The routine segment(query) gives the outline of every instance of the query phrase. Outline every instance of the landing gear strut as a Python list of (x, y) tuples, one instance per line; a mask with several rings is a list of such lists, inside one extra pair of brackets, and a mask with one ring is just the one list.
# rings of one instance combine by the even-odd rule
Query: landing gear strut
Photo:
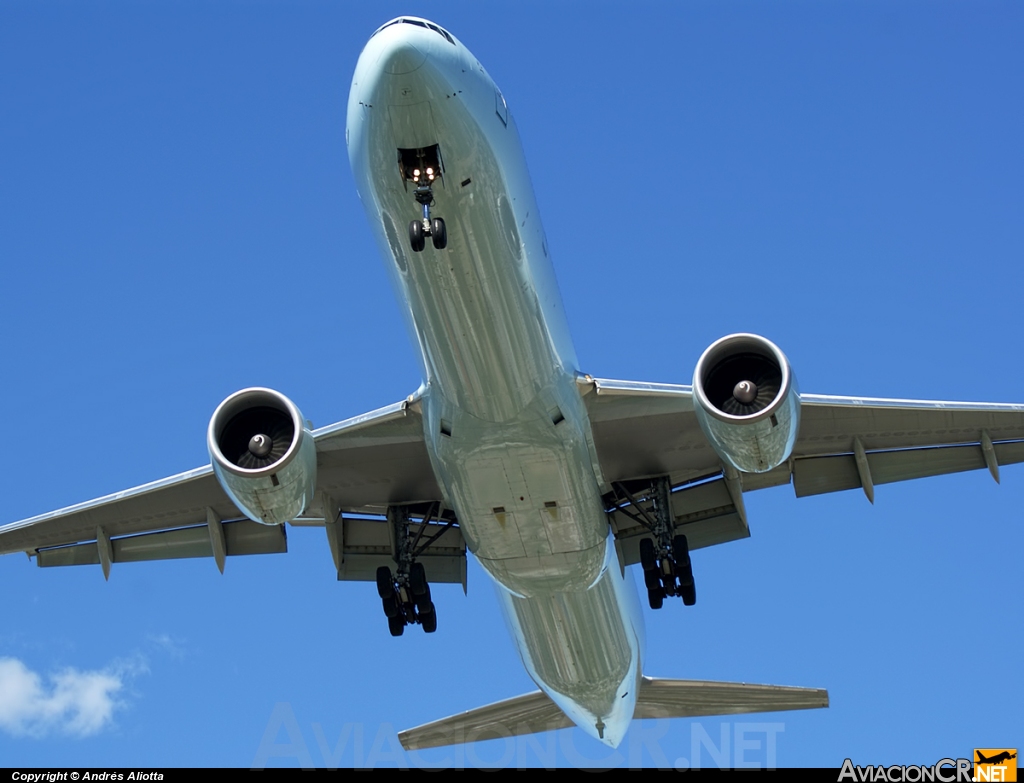
[(398, 568), (394, 574), (388, 566), (382, 566), (377, 569), (376, 580), (377, 589), (392, 636), (402, 636), (406, 625), (419, 624), (426, 633), (434, 633), (437, 627), (437, 617), (424, 567), (416, 559), (437, 537), (454, 524), (454, 518), (443, 528), (421, 544), (420, 540), (431, 521), (440, 511), (440, 504), (435, 504), (419, 526), (418, 532), (413, 536), (410, 528), (411, 524), (407, 506), (390, 506), (387, 512), (388, 522), (392, 527), (394, 546), (394, 558)]
[[(679, 595), (686, 606), (693, 606), (696, 601), (695, 585), (686, 536), (674, 533), (674, 519), (671, 508), (671, 487), (668, 476), (653, 479), (649, 488), (637, 495), (620, 483), (615, 484), (616, 497), (615, 507), (641, 524), (650, 531), (651, 537), (642, 538), (639, 543), (641, 565), (648, 594), (649, 605), (653, 609), (661, 609), (665, 597)], [(622, 506), (618, 501), (619, 497), (628, 501), (632, 508)]]
[(399, 162), (404, 181), (415, 184), (414, 197), (422, 211), (422, 218), (410, 222), (408, 227), (410, 244), (413, 252), (420, 252), (424, 249), (428, 235), (435, 249), (440, 250), (447, 246), (447, 234), (445, 222), (441, 217), (431, 217), (431, 208), (434, 204), (433, 186), (435, 181), (440, 181), (443, 175), (443, 170), (438, 146), (434, 145), (426, 148), (408, 149), (399, 149)]

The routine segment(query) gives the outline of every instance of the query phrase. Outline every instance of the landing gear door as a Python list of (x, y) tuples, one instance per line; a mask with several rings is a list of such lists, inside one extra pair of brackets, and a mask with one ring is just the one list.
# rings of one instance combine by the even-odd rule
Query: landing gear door
[(431, 105), (429, 101), (408, 105), (392, 105), (388, 107), (395, 147), (401, 149), (414, 149), (426, 147), (437, 144), (438, 136), (432, 113)]

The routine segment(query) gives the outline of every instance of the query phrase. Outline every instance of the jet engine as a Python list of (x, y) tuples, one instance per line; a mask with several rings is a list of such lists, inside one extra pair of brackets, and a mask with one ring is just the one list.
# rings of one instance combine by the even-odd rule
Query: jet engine
[(208, 447), (214, 472), (224, 490), (243, 513), (253, 521), (269, 525), (282, 524), (301, 515), (311, 503), (316, 487), (316, 448), (311, 434), (298, 408), (284, 395), (267, 388), (248, 388), (231, 395), (220, 404), (214, 413), (208, 428)]
[(751, 334), (735, 334), (718, 339), (702, 354), (696, 366), (693, 382), (693, 400), (698, 422), (713, 448), (724, 461), (742, 472), (759, 473), (768, 471), (783, 463), (790, 456), (799, 430), (800, 401), (795, 378), (787, 359), (778, 347), (765, 338)]

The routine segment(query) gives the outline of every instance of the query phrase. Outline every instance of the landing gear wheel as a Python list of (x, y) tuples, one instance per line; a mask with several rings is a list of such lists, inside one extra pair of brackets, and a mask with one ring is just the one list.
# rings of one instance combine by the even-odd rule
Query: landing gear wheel
[(689, 565), (688, 543), (685, 535), (678, 535), (673, 538), (673, 557), (677, 567), (684, 567)]
[(690, 585), (682, 587), (681, 592), (682, 598), (684, 605), (689, 606), (695, 605), (696, 599), (695, 586), (693, 583), (691, 575)]
[(658, 589), (648, 589), (648, 597), (650, 608), (654, 610), (662, 609), (664, 594), (660, 588)]
[(661, 590), (661, 580), (657, 571), (653, 570), (644, 571), (644, 577), (645, 585), (648, 590)]
[(425, 246), (425, 239), (422, 221), (418, 220), (412, 220), (409, 224), (408, 230), (411, 247), (414, 252), (419, 252), (423, 250)]
[(681, 591), (693, 587), (695, 583), (691, 566), (688, 564), (685, 569), (680, 569), (678, 575)]
[(693, 579), (692, 566), (688, 552), (688, 543), (685, 535), (678, 535), (673, 540), (673, 554), (676, 573), (679, 579), (680, 585), (684, 587), (693, 585)]
[(405, 626), (405, 620), (400, 616), (388, 618), (388, 622), (390, 634), (394, 637), (401, 636), (403, 635)]
[(420, 612), (420, 622), (425, 633), (435, 633), (437, 626), (437, 622), (436, 611), (431, 603), (429, 612)]
[(409, 575), (409, 584), (413, 596), (419, 597), (427, 594), (430, 589), (427, 582), (423, 565), (419, 562), (415, 562), (410, 566)]
[(639, 549), (640, 561), (642, 568), (645, 573), (650, 572), (655, 570), (657, 566), (654, 542), (651, 538), (642, 538), (639, 543)]
[(378, 594), (380, 598), (385, 599), (394, 596), (394, 585), (391, 570), (386, 566), (380, 566), (376, 572), (376, 582)]
[(432, 611), (433, 606), (428, 585), (427, 592), (423, 595), (415, 598), (416, 607), (419, 612)]
[(396, 617), (400, 614), (398, 601), (394, 595), (382, 599), (384, 614), (389, 620)]
[(431, 237), (434, 248), (440, 250), (445, 248), (447, 244), (447, 235), (445, 221), (441, 218), (434, 218), (431, 222)]

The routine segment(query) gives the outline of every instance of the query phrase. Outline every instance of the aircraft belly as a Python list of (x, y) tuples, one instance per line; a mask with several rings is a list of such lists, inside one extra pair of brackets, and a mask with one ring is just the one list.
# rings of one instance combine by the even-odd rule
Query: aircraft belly
[[(458, 92), (423, 66), (390, 86), (363, 119), (371, 128), (364, 134), (375, 175), (367, 179), (381, 227), (392, 279), (402, 298), (426, 371), (424, 431), (436, 473), (471, 549), (496, 578), (525, 595), (538, 580), (550, 590), (560, 571), (562, 586), (592, 584), (601, 566), (588, 552), (603, 543), (608, 527), (590, 447), (589, 422), (574, 381), (575, 361), (517, 133), (494, 114), (494, 85), (477, 79)], [(405, 228), (420, 210), (403, 181), (396, 163), (398, 145), (439, 145), (445, 176), (433, 188), (432, 214), (446, 219), (448, 247), (412, 252)]]
[(481, 419), (500, 423), (514, 418), (551, 379), (556, 368), (550, 357), (550, 342), (538, 326), (542, 321), (536, 293), (522, 274), (508, 237), (515, 222), (506, 195), (469, 193), (448, 198), (438, 195), (436, 214), (443, 215), (448, 226), (448, 249), (431, 257), (428, 251), (411, 261), (409, 273), (410, 303), (421, 344), (426, 348), (432, 378), (459, 407)]
[[(469, 548), (495, 578), (521, 595), (560, 589), (580, 589), (593, 583), (600, 571), (602, 556), (593, 554), (600, 551), (609, 528), (586, 439), (589, 422), (572, 378), (564, 377), (544, 389), (511, 421), (499, 424), (475, 418), (446, 398), (441, 388), (429, 387), (424, 395), (425, 433), (437, 475), (458, 518)], [(558, 409), (561, 419), (555, 424), (549, 411)]]
[[(348, 119), (350, 156), (363, 200), (420, 357), (426, 381), (422, 394), (425, 443), (445, 500), (455, 512), (469, 548), (496, 581), (506, 619), (530, 675), (577, 724), (609, 744), (618, 744), (632, 717), (641, 675), (643, 627), (634, 583), (619, 567), (601, 494), (607, 489), (594, 453), (590, 420), (576, 385), (577, 363), (515, 122), (495, 84), (468, 51), (424, 27), (422, 31), (384, 27), (368, 44), (357, 67)], [(401, 172), (399, 151), (437, 146), (444, 176), (432, 185), (431, 216), (446, 220), (447, 247), (412, 252), (407, 226), (423, 214)]]
[[(493, 110), (493, 90), (489, 91), (490, 112), (477, 113), (472, 105), (473, 89), (458, 90), (424, 66), (408, 76), (394, 77), (380, 89), (379, 102), (365, 112), (368, 169), (366, 179), (372, 204), (367, 207), (382, 230), (392, 280), (408, 308), (408, 317), (423, 356), (427, 379), (444, 387), (446, 396), (477, 417), (492, 421), (508, 421), (527, 405), (563, 363), (555, 344), (567, 345), (569, 341), (551, 332), (549, 321), (560, 323), (561, 305), (550, 274), (535, 275), (530, 253), (546, 256), (542, 230), (517, 135), (500, 122)], [(404, 182), (396, 161), (398, 149), (425, 147), (438, 144), (445, 174), (434, 184), (431, 214), (443, 218), (447, 227), (447, 248), (435, 251), (429, 240), (423, 252), (412, 252), (407, 233), (409, 222), (422, 216), (408, 183)], [(544, 283), (539, 291), (534, 277)]]
[(621, 572), (611, 540), (596, 548), (601, 567), (597, 579), (584, 589), (562, 591), (525, 597), (498, 588), (499, 596), (508, 625), (530, 676), (574, 722), (594, 736), (614, 745), (618, 743), (632, 718), (639, 686), (643, 640), (642, 618), (632, 579)]

